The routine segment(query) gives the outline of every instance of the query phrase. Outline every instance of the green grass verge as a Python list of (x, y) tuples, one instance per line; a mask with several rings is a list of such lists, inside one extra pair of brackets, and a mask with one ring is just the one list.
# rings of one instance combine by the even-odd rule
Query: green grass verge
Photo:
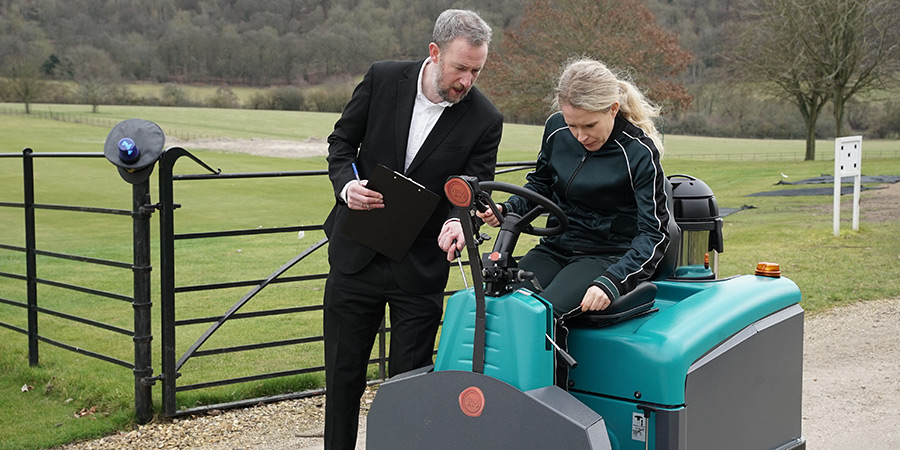
[[(214, 96), (219, 87), (215, 85), (188, 85), (178, 84), (177, 87), (184, 92), (191, 101), (201, 103), (205, 103), (210, 97)], [(126, 86), (130, 93), (138, 97), (154, 97), (161, 98), (166, 85), (157, 83), (131, 83)], [(243, 105), (255, 94), (264, 93), (267, 88), (259, 88), (239, 86), (228, 86), (235, 95), (239, 104)]]
[[(802, 288), (804, 308), (813, 313), (844, 303), (900, 296), (900, 242), (898, 221), (870, 222), (863, 208), (859, 232), (849, 231), (849, 199), (845, 198), (841, 237), (832, 236), (831, 196), (781, 197), (747, 197), (751, 193), (790, 187), (774, 185), (782, 179), (797, 180), (833, 172), (832, 142), (819, 142), (821, 161), (769, 161), (759, 157), (724, 161), (687, 159), (678, 155), (753, 155), (804, 151), (802, 141), (736, 140), (667, 135), (666, 173), (686, 173), (702, 179), (715, 191), (720, 207), (754, 206), (725, 218), (725, 250), (720, 259), (721, 276), (751, 273), (758, 261), (775, 261)], [(133, 375), (124, 368), (42, 344), (39, 367), (28, 367), (26, 336), (0, 327), (0, 407), (8, 412), (0, 415), (0, 448), (45, 448), (126, 428), (133, 423)], [(38, 152), (100, 152), (110, 127), (87, 119), (100, 118), (111, 123), (138, 116), (158, 123), (165, 128), (199, 136), (297, 140), (327, 136), (337, 115), (269, 111), (103, 106), (95, 116), (84, 105), (34, 105), (38, 108), (85, 119), (81, 123), (4, 115), (0, 121), (0, 153), (18, 153), (27, 146)], [(185, 181), (176, 183), (176, 233), (322, 223), (332, 203), (331, 189), (324, 177), (315, 178)], [(323, 236), (311, 231), (301, 239), (295, 234), (177, 241), (178, 286), (262, 278)], [(102, 160), (35, 158), (37, 203), (131, 209), (131, 191), (112, 165)], [(38, 210), (37, 240), (40, 249), (122, 261), (131, 260), (129, 218)], [(267, 350), (192, 359), (184, 366), (179, 384), (242, 376), (259, 371), (280, 371), (321, 364), (321, 343)], [(319, 313), (231, 321), (202, 348), (206, 349), (322, 334)], [(133, 327), (130, 304), (42, 285), (38, 286), (41, 306), (128, 329)], [(127, 361), (133, 359), (131, 338), (41, 314), (41, 335)], [(39, 277), (130, 295), (130, 272), (39, 257)], [(179, 408), (298, 390), (322, 384), (319, 376), (304, 376), (179, 393)], [(285, 159), (195, 150), (185, 147), (211, 166), (228, 173), (325, 169), (325, 158)], [(273, 286), (252, 300), (242, 312), (321, 303), (322, 281)], [(219, 315), (248, 291), (248, 287), (177, 294), (179, 319)], [(501, 144), (500, 161), (534, 160), (539, 147), (541, 127), (507, 124)], [(21, 167), (18, 158), (0, 158), (0, 202), (22, 202)], [(20, 209), (0, 208), (0, 244), (24, 246), (23, 217)], [(863, 173), (900, 175), (900, 158), (864, 158)], [(153, 271), (153, 365), (159, 373), (158, 269)], [(176, 351), (180, 356), (210, 324), (180, 327)], [(23, 273), (24, 254), (0, 250), (0, 272)], [(0, 277), (0, 297), (24, 302), (24, 282)], [(323, 251), (289, 271), (289, 275), (324, 272), (327, 267)], [(24, 328), (26, 321), (24, 309), (0, 303), (0, 321)], [(896, 151), (899, 141), (864, 141), (864, 150)], [(203, 169), (184, 157), (176, 166), (176, 173), (203, 173)], [(158, 219), (153, 216), (153, 265), (158, 268)], [(521, 185), (525, 171), (501, 175), (499, 179)], [(452, 270), (450, 288), (463, 287), (457, 270)], [(75, 412), (96, 406), (97, 413), (76, 419)], [(161, 387), (154, 387), (154, 405), (159, 408)], [(154, 175), (150, 201), (158, 201)], [(524, 238), (519, 248), (533, 245), (534, 239)], [(22, 385), (32, 385), (36, 389), (21, 393)], [(863, 205), (872, 192), (863, 192)], [(0, 108), (22, 107), (5, 103)]]
[[(289, 111), (171, 107), (102, 105), (97, 113), (91, 113), (90, 106), (82, 105), (34, 104), (32, 108), (32, 115), (44, 117), (55, 117), (60, 120), (47, 122), (53, 124), (60, 121), (78, 126), (72, 122), (80, 121), (91, 128), (99, 128), (89, 133), (99, 140), (99, 146), (83, 147), (78, 151), (101, 151), (106, 136), (111, 128), (120, 121), (133, 118), (139, 118), (158, 123), (169, 138), (189, 139), (200, 138), (257, 138), (301, 141), (311, 137), (324, 139), (331, 131), (338, 114)], [(0, 112), (25, 111), (21, 105), (0, 103)], [(26, 145), (39, 151), (40, 146), (30, 140)], [(62, 137), (66, 133), (61, 130), (51, 135)], [(30, 137), (22, 132), (19, 139)], [(70, 150), (56, 151), (76, 151), (73, 147), (67, 146)], [(3, 116), (5, 121), (11, 116)], [(3, 142), (5, 148), (10, 143)]]
[[(133, 403), (129, 398), (130, 385), (127, 377), (114, 376), (115, 369), (109, 369), (110, 375), (97, 371), (102, 376), (94, 378), (83, 378), (83, 369), (72, 370), (75, 365), (96, 365), (87, 358), (47, 346), (42, 347), (43, 363), (38, 367), (29, 367), (26, 340), (3, 332), (0, 343), (0, 405), (5, 410), (0, 416), (0, 449), (23, 449), (46, 448), (77, 440), (98, 437), (129, 427), (134, 421)], [(81, 412), (95, 407), (93, 412), (77, 417)], [(26, 386), (33, 389), (26, 391), (22, 389)]]

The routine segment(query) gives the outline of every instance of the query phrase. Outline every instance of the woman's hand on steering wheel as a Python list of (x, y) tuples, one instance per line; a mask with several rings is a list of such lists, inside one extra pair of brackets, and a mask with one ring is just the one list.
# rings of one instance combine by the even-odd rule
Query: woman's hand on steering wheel
[[(480, 218), (487, 224), (492, 227), (496, 227), (500, 225), (500, 220), (493, 212), (489, 207), (485, 212), (477, 212), (476, 210), (476, 215)], [(503, 213), (503, 205), (497, 204), (496, 206), (501, 214)]]
[[(568, 228), (568, 219), (560, 207), (551, 200), (527, 188), (503, 182), (493, 181), (483, 181), (479, 183), (483, 192), (504, 192), (524, 197), (535, 205), (532, 209), (524, 213), (515, 220), (509, 220), (508, 211), (504, 218), (494, 217), (502, 224), (501, 229), (505, 228), (510, 225), (509, 230), (517, 234), (522, 232), (536, 236), (551, 236), (563, 233)], [(558, 220), (555, 227), (531, 227), (531, 222), (546, 211)], [(501, 206), (495, 204), (498, 210), (502, 211)]]

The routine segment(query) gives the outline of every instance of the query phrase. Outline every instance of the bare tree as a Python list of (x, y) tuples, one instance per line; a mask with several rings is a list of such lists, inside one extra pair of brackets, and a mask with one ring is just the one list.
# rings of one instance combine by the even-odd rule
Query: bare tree
[(816, 123), (824, 106), (831, 100), (834, 107), (836, 135), (841, 135), (845, 103), (855, 95), (878, 86), (896, 70), (898, 47), (896, 36), (892, 38), (899, 9), (897, 0), (748, 0), (745, 5), (744, 12), (729, 59), (733, 76), (748, 82), (764, 82), (776, 96), (785, 98), (797, 106), (807, 129), (805, 160), (815, 160)]
[(883, 82), (896, 73), (900, 46), (898, 39), (896, 24), (900, 18), (900, 3), (896, 0), (805, 0), (806, 20), (811, 22), (810, 33), (802, 35), (802, 45), (808, 49), (813, 72), (823, 75), (830, 83), (831, 89), (830, 99), (834, 108), (835, 132), (837, 137), (842, 135), (846, 103), (855, 95), (881, 86)]
[(810, 61), (813, 57), (809, 48), (803, 44), (810, 23), (797, 18), (802, 14), (802, 6), (796, 0), (750, 0), (747, 5), (739, 33), (735, 34), (735, 44), (729, 57), (732, 73), (740, 80), (751, 82), (764, 81), (777, 96), (785, 98), (797, 106), (806, 126), (806, 143), (805, 160), (815, 160), (816, 123), (823, 108), (828, 103), (830, 87), (827, 78), (814, 71)]
[(15, 100), (23, 102), (25, 107), (25, 113), (30, 115), (30, 104), (42, 94), (46, 88), (46, 82), (42, 79), (41, 63), (44, 61), (38, 56), (30, 54), (22, 54), (6, 58), (0, 69), (0, 73), (6, 80), (7, 90)]
[(52, 45), (40, 27), (12, 15), (8, 18), (0, 9), (0, 82), (10, 97), (24, 103), (26, 114), (30, 114), (30, 105), (35, 100), (47, 89), (47, 84), (43, 79), (42, 65), (52, 52)]
[(109, 99), (120, 79), (119, 68), (105, 51), (89, 46), (82, 45), (74, 48), (68, 57), (74, 80), (78, 86), (83, 101), (92, 106), (92, 112), (97, 113), (99, 109), (99, 104)]

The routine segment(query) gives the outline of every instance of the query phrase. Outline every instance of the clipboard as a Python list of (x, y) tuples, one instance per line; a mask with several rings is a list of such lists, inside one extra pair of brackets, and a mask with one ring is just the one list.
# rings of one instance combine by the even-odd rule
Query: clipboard
[(379, 192), (383, 195), (385, 207), (369, 211), (351, 210), (341, 230), (347, 236), (397, 262), (402, 261), (414, 241), (431, 216), (439, 201), (440, 197), (413, 180), (399, 173), (379, 164), (369, 178), (366, 187)]

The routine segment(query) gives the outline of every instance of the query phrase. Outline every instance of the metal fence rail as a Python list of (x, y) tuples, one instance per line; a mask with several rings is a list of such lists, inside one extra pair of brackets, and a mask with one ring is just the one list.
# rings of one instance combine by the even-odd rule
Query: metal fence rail
[[(326, 170), (241, 173), (223, 173), (210, 167), (183, 148), (174, 147), (164, 151), (159, 161), (159, 204), (150, 204), (149, 180), (132, 185), (132, 210), (37, 203), (34, 198), (34, 158), (83, 158), (104, 159), (104, 153), (34, 153), (28, 148), (20, 154), (0, 154), (0, 159), (21, 159), (23, 167), (24, 200), (20, 202), (0, 201), (0, 209), (20, 209), (25, 211), (25, 246), (0, 242), (0, 251), (25, 253), (24, 274), (0, 270), (0, 277), (26, 284), (25, 300), (0, 297), (0, 303), (24, 310), (28, 320), (26, 329), (7, 322), (0, 316), (0, 327), (29, 336), (29, 364), (39, 364), (38, 342), (44, 343), (132, 370), (135, 378), (135, 408), (140, 424), (152, 419), (151, 387), (158, 381), (162, 384), (162, 411), (165, 416), (176, 417), (213, 409), (235, 407), (322, 394), (324, 390), (320, 388), (190, 408), (177, 407), (176, 393), (324, 371), (324, 365), (315, 365), (184, 384), (176, 382), (190, 358), (224, 356), (255, 350), (313, 344), (323, 341), (323, 336), (301, 336), (270, 339), (265, 341), (207, 348), (203, 345), (229, 321), (293, 314), (320, 314), (322, 304), (287, 307), (273, 307), (245, 312), (240, 311), (267, 287), (287, 283), (299, 283), (326, 279), (327, 274), (307, 270), (298, 275), (283, 275), (290, 269), (325, 247), (328, 238), (322, 238), (277, 268), (268, 277), (212, 283), (176, 284), (175, 241), (184, 241), (324, 230), (321, 224), (279, 227), (225, 230), (210, 230), (176, 233), (174, 211), (182, 206), (175, 203), (175, 182), (245, 179), (295, 179), (299, 177), (320, 177), (327, 180)], [(35, 245), (36, 210), (53, 210), (73, 214), (98, 214), (114, 216), (131, 216), (134, 230), (132, 242), (134, 261), (124, 262), (40, 249)], [(106, 299), (131, 303), (134, 310), (134, 330), (55, 310), (39, 305), (37, 285), (44, 285)], [(129, 337), (134, 341), (135, 360), (127, 361), (41, 335), (37, 328), (39, 315), (49, 316)], [(97, 265), (132, 271), (134, 295), (125, 295), (38, 276), (38, 256), (80, 264)], [(161, 369), (155, 374), (151, 364), (151, 342), (153, 338), (151, 319), (150, 217), (159, 211), (161, 354)], [(249, 288), (220, 313), (210, 311), (200, 316), (176, 319), (176, 295), (194, 292), (215, 292), (234, 288)], [(386, 339), (391, 329), (382, 324), (375, 355), (369, 362), (378, 368), (378, 375), (372, 384), (386, 379)], [(210, 326), (199, 336), (182, 336), (194, 341), (181, 356), (175, 352), (179, 328), (204, 324)], [(177, 160), (186, 156), (208, 173), (177, 175), (172, 171)], [(533, 167), (534, 161), (498, 163), (498, 173), (521, 170)]]
[[(803, 161), (806, 155), (801, 151), (794, 152), (749, 152), (727, 153), (680, 153), (674, 152), (666, 155), (667, 158), (676, 159), (706, 160), (715, 161)], [(900, 149), (894, 150), (867, 150), (863, 156), (864, 159), (884, 158), (895, 158), (900, 157)], [(816, 161), (834, 161), (834, 153), (833, 149), (822, 149), (816, 152)]]
[[(95, 207), (42, 204), (35, 202), (34, 158), (89, 158), (104, 159), (103, 153), (35, 153), (27, 147), (21, 154), (0, 154), (1, 158), (21, 158), (23, 169), (23, 202), (0, 202), (0, 208), (12, 208), (23, 209), (25, 214), (25, 247), (0, 243), (0, 250), (24, 253), (26, 257), (25, 275), (0, 271), (1, 277), (26, 283), (26, 302), (0, 298), (0, 303), (25, 309), (27, 316), (27, 330), (1, 321), (0, 326), (28, 336), (29, 362), (32, 367), (39, 364), (39, 341), (44, 343), (132, 370), (135, 374), (143, 376), (150, 364), (149, 290), (140, 296), (137, 287), (133, 296), (90, 288), (37, 276), (37, 256), (103, 266), (132, 271), (135, 276), (135, 287), (143, 283), (149, 289), (149, 283), (138, 280), (149, 275), (149, 247), (146, 262), (141, 265), (142, 256), (134, 252), (135, 260), (131, 263), (37, 249), (35, 211), (41, 209), (67, 212), (121, 216), (130, 216), (135, 220), (139, 220), (140, 212), (134, 211)], [(142, 311), (146, 313), (146, 323), (135, 322), (135, 329), (131, 330), (48, 308), (39, 305), (37, 285), (45, 285), (99, 297), (131, 303), (135, 310), (136, 319)], [(135, 360), (130, 362), (41, 335), (38, 326), (38, 314), (46, 315), (123, 335), (132, 338), (135, 346)], [(151, 403), (149, 390), (144, 391), (136, 390), (136, 404), (139, 420), (145, 421), (150, 419)], [(149, 229), (145, 235), (138, 236), (137, 231), (140, 226), (135, 225), (135, 238), (149, 239)], [(136, 385), (140, 385), (140, 380), (136, 378)]]

